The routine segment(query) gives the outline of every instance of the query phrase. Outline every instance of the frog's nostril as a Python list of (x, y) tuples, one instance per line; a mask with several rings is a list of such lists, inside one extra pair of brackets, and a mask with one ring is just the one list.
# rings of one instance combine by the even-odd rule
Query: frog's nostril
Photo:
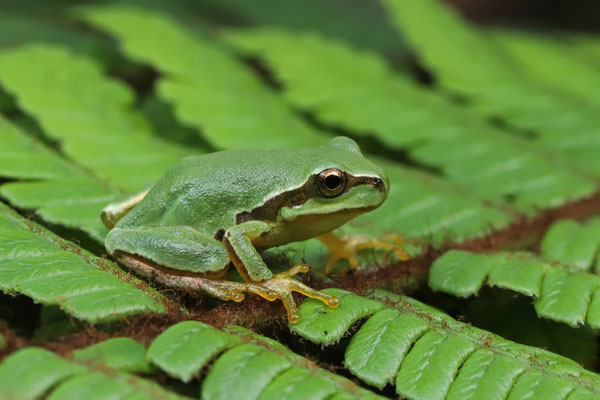
[(384, 191), (385, 189), (385, 185), (382, 179), (381, 179), (377, 177), (372, 177), (370, 183), (370, 184), (374, 186), (381, 191)]

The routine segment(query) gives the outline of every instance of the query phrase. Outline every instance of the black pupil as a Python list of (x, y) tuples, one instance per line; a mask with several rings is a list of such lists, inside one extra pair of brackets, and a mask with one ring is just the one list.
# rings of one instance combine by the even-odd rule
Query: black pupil
[(341, 178), (336, 175), (332, 174), (327, 176), (324, 180), (325, 186), (329, 189), (333, 190), (339, 187), (341, 183)]

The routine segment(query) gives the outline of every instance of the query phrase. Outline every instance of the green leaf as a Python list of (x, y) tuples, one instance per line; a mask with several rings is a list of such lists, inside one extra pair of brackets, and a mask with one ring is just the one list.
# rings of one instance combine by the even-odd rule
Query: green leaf
[(576, 50), (579, 55), (585, 58), (585, 60), (596, 66), (600, 66), (600, 41), (597, 35), (589, 33), (572, 33), (564, 35), (568, 41)]
[(496, 203), (504, 203), (509, 195), (512, 203), (524, 211), (532, 212), (541, 207), (551, 207), (590, 195), (596, 186), (590, 181), (574, 174), (554, 159), (550, 159), (524, 141), (509, 137), (501, 130), (490, 127), (487, 121), (469, 114), (465, 108), (454, 104), (441, 95), (436, 95), (392, 70), (381, 56), (352, 48), (345, 43), (324, 38), (312, 33), (298, 33), (282, 30), (261, 28), (236, 32), (225, 36), (226, 40), (241, 50), (265, 60), (273, 68), (278, 80), (283, 82), (287, 96), (292, 103), (314, 113), (323, 124), (344, 127), (357, 134), (374, 135), (389, 148), (407, 151), (413, 159), (429, 167), (440, 168), (450, 180)]
[(483, 285), (491, 270), (499, 263), (505, 259), (502, 257), (483, 257), (477, 254), (461, 251), (448, 251), (439, 258), (432, 265), (429, 272), (429, 285), (432, 289), (449, 293), (459, 296), (466, 297), (473, 294), (477, 294)]
[[(291, 28), (303, 31), (318, 31), (330, 36), (343, 38), (359, 46), (381, 51), (387, 54), (395, 54), (402, 53), (404, 47), (399, 38), (387, 21), (384, 11), (376, 4), (363, 2), (359, 0), (332, 0), (325, 2), (318, 0), (305, 0), (301, 3), (291, 3), (274, 0), (255, 0), (251, 3), (241, 0), (208, 0), (207, 3), (229, 14), (234, 18), (242, 20), (250, 25), (279, 26)], [(370, 32), (366, 36), (363, 32)], [(359, 25), (362, 29), (356, 29)]]
[[(364, 300), (380, 300), (379, 311), (375, 312), (351, 339), (345, 354), (345, 363), (353, 374), (368, 383), (381, 388), (388, 382), (395, 382), (397, 394), (403, 397), (419, 399), (467, 398), (513, 398), (516, 393), (536, 392), (545, 393), (546, 382), (553, 382), (587, 396), (600, 396), (597, 392), (600, 380), (597, 375), (585, 370), (571, 360), (544, 350), (518, 344), (453, 319), (447, 315), (415, 300), (383, 291), (376, 291), (367, 299), (349, 293), (344, 296), (340, 308), (331, 311), (331, 320), (338, 313), (344, 314), (350, 311), (341, 308), (345, 301), (351, 305)], [(299, 308), (302, 318), (312, 318), (317, 300), (307, 298)], [(322, 343), (312, 338), (319, 333), (320, 327), (302, 332), (302, 336), (316, 343)], [(289, 328), (297, 332), (293, 325)]]
[(99, 242), (103, 242), (107, 229), (99, 218), (101, 210), (106, 204), (116, 199), (118, 192), (109, 188), (74, 164), (68, 162), (0, 116), (0, 140), (3, 144), (0, 154), (0, 176), (5, 178), (25, 180), (20, 182), (10, 182), (0, 186), (0, 195), (18, 208), (35, 209), (38, 215), (48, 222), (83, 230)]
[[(243, 392), (244, 398), (253, 399), (268, 397), (263, 393), (267, 386), (285, 371), (292, 367), (292, 363), (288, 360), (265, 349), (255, 345), (243, 344), (228, 351), (218, 359), (212, 367), (210, 373), (202, 385), (202, 398), (219, 399), (231, 399)], [(314, 391), (309, 393), (313, 395)]]
[(413, 398), (432, 398), (443, 399), (458, 372), (459, 368), (475, 350), (475, 344), (468, 340), (455, 335), (450, 335), (444, 332), (429, 331), (416, 341), (412, 349), (403, 359), (396, 381), (397, 393), (404, 397)]
[[(468, 24), (457, 12), (439, 0), (408, 1), (400, 0), (384, 0), (384, 4), (396, 26), (413, 46), (424, 66), (431, 70), (441, 87), (467, 97), (470, 110), (481, 116), (499, 118), (518, 130), (536, 133), (532, 138), (539, 146), (553, 151), (563, 156), (579, 168), (600, 175), (600, 160), (597, 156), (600, 150), (600, 143), (596, 139), (600, 124), (600, 118), (595, 109), (584, 102), (575, 101), (554, 88), (540, 85), (538, 78), (527, 79), (525, 68), (520, 68), (496, 46), (478, 29)], [(535, 64), (546, 70), (556, 67), (556, 58), (540, 58), (527, 54)]]
[(184, 397), (166, 391), (158, 385), (152, 382), (144, 380), (134, 376), (122, 374), (114, 376), (109, 376), (100, 372), (93, 372), (75, 376), (70, 378), (53, 391), (47, 400), (80, 400), (78, 399), (103, 400), (108, 398), (142, 400), (149, 399), (181, 399)]
[(20, 129), (15, 126), (4, 118), (0, 116), (0, 139), (3, 145), (0, 149), (0, 174), (4, 177), (8, 178), (29, 179), (39, 179), (62, 178), (80, 175), (75, 168), (66, 161), (60, 158), (33, 139), (28, 137), (22, 133)]
[[(34, 42), (43, 42), (61, 44), (69, 47), (76, 51), (98, 57), (101, 44), (98, 40), (89, 33), (74, 29), (73, 27), (58, 23), (47, 13), (36, 7), (36, 11), (41, 11), (35, 15), (28, 9), (17, 10), (5, 10), (0, 17), (0, 26), (2, 26), (2, 36), (0, 39), (0, 44), (4, 48)], [(100, 55), (107, 56), (105, 53)]]
[(24, 294), (41, 303), (58, 305), (64, 310), (77, 318), (92, 322), (97, 322), (118, 319), (124, 316), (146, 312), (163, 313), (166, 309), (158, 300), (161, 296), (154, 292), (145, 292), (132, 284), (140, 282), (130, 277), (131, 284), (117, 278), (124, 275), (117, 266), (110, 262), (93, 256), (71, 243), (63, 241), (34, 223), (25, 220), (0, 202), (0, 288), (6, 292), (18, 292)]
[(594, 219), (584, 225), (578, 223), (572, 220), (561, 220), (553, 224), (545, 234), (541, 243), (541, 255), (546, 259), (550, 261), (554, 261), (573, 266), (577, 269), (583, 271), (590, 271), (600, 246), (600, 219)]
[(101, 210), (110, 202), (116, 200), (117, 196), (114, 191), (108, 189), (95, 180), (89, 177), (78, 177), (29, 182), (13, 182), (4, 184), (0, 188), (0, 195), (16, 206), (27, 209), (35, 209), (37, 214), (41, 216), (45, 221), (56, 224), (85, 231), (93, 238), (102, 244), (108, 231), (100, 219)]
[(157, 366), (171, 375), (180, 379), (185, 382), (189, 381), (217, 354), (239, 342), (237, 338), (220, 331), (208, 325), (195, 321), (186, 321), (170, 327), (153, 341), (148, 350), (148, 358)]
[(340, 376), (327, 372), (308, 360), (294, 353), (280, 343), (240, 327), (232, 326), (227, 333), (197, 321), (185, 321), (170, 327), (155, 339), (150, 346), (147, 356), (153, 363), (168, 374), (181, 380), (188, 381), (206, 367), (210, 361), (216, 358), (202, 383), (201, 398), (228, 399), (243, 393), (246, 399), (265, 399), (296, 398), (300, 396), (312, 398), (335, 393), (347, 399), (357, 398), (374, 399), (379, 397), (369, 391), (362, 389)]
[[(578, 272), (566, 266), (548, 264), (523, 254), (501, 254), (493, 255), (473, 254), (465, 251), (451, 250), (440, 257), (433, 263), (429, 275), (429, 284), (432, 289), (466, 297), (477, 293), (486, 279), (489, 286), (497, 286), (535, 297), (534, 305), (539, 316), (576, 326), (586, 322), (596, 329), (600, 320), (598, 305), (600, 293), (600, 277), (589, 273)], [(556, 231), (549, 234), (552, 239)]]
[(391, 383), (396, 375), (400, 366), (400, 362), (409, 350), (410, 346), (428, 329), (427, 323), (415, 316), (406, 315), (392, 309), (385, 309), (374, 314), (361, 328), (353, 338), (345, 353), (345, 365), (351, 372), (369, 384), (382, 389), (387, 383)]
[(351, 226), (347, 225), (341, 228), (343, 232), (372, 234), (380, 234), (398, 231), (398, 227), (402, 227), (402, 234), (410, 238), (418, 238), (433, 244), (439, 244), (448, 240), (458, 242), (471, 238), (485, 235), (509, 225), (511, 217), (503, 211), (484, 205), (478, 200), (459, 191), (454, 187), (429, 175), (405, 168), (378, 158), (377, 162), (384, 167), (391, 183), (390, 193), (387, 200), (375, 211), (359, 216)]
[[(540, 371), (529, 371), (519, 377), (514, 386), (508, 399), (513, 400), (526, 398), (555, 399), (564, 399), (569, 393), (573, 391), (573, 386), (564, 381), (552, 376), (547, 376)], [(591, 396), (590, 393), (585, 393), (592, 398), (596, 398), (596, 396)]]
[(497, 263), (495, 268), (492, 269), (488, 277), (488, 285), (513, 290), (531, 296), (539, 296), (543, 278), (546, 271), (545, 264), (529, 259), (520, 259), (519, 255), (517, 255), (499, 268)]
[(23, 400), (39, 398), (49, 389), (62, 380), (73, 375), (79, 374), (85, 371), (85, 367), (71, 363), (48, 351), (36, 348), (30, 347), (15, 353), (5, 359), (0, 366), (0, 392), (3, 398), (11, 399), (11, 398)]
[(277, 400), (278, 399), (294, 400), (315, 399), (324, 399), (336, 394), (336, 387), (332, 383), (316, 378), (309, 370), (298, 368), (292, 368), (287, 370), (277, 377), (274, 381), (269, 384), (261, 394), (261, 398)]
[(594, 370), (598, 348), (595, 330), (589, 326), (574, 328), (564, 323), (538, 317), (530, 299), (525, 296), (515, 296), (514, 292), (502, 291), (488, 291), (481, 296), (462, 303), (458, 308), (453, 310), (457, 315), (465, 315), (465, 320), (477, 327), (490, 331), (507, 339), (520, 343), (546, 349), (574, 360), (589, 370)]
[[(495, 45), (500, 45), (502, 50), (507, 52), (512, 62), (516, 62), (520, 70), (527, 74), (528, 78), (537, 80), (541, 85), (548, 86), (567, 95), (583, 99), (596, 107), (600, 105), (600, 97), (596, 96), (600, 89), (600, 85), (596, 79), (598, 71), (596, 67), (581, 55), (576, 47), (565, 38), (558, 35), (550, 35), (546, 33), (533, 33), (526, 31), (493, 29), (485, 32)], [(546, 62), (538, 62), (542, 59)]]
[[(533, 303), (537, 313), (541, 316), (558, 321), (564, 322), (574, 326), (583, 324), (586, 320), (592, 297), (596, 291), (600, 291), (600, 277), (593, 275), (582, 273), (573, 273), (557, 268), (550, 270), (545, 274), (542, 287), (542, 291), (539, 298)], [(588, 319), (587, 323), (592, 323)]]
[(362, 399), (379, 399), (380, 397), (367, 390), (361, 388), (352, 384), (344, 377), (317, 367), (316, 363), (298, 355), (280, 343), (272, 339), (252, 332), (244, 328), (235, 326), (231, 326), (227, 329), (241, 338), (247, 343), (256, 345), (267, 349), (271, 352), (279, 355), (292, 362), (294, 366), (309, 370), (317, 377), (331, 383), (337, 387), (337, 392), (334, 398), (345, 399), (351, 399), (355, 398)]
[(203, 149), (189, 149), (160, 139), (154, 135), (147, 121), (130, 109), (134, 96), (132, 90), (113, 79), (106, 77), (97, 65), (85, 57), (79, 56), (62, 47), (50, 45), (28, 45), (12, 50), (5, 50), (0, 55), (0, 82), (6, 90), (15, 96), (21, 108), (36, 119), (46, 134), (61, 142), (61, 148), (70, 157), (82, 165), (89, 168), (102, 179), (108, 179), (110, 183), (130, 191), (135, 191), (158, 179), (167, 168), (186, 155), (201, 152)]
[(200, 128), (210, 143), (221, 149), (242, 148), (275, 148), (309, 146), (325, 142), (325, 138), (318, 135), (312, 127), (296, 116), (290, 108), (273, 90), (268, 88), (249, 69), (219, 46), (190, 32), (165, 15), (139, 8), (117, 6), (86, 7), (78, 10), (81, 18), (117, 37), (126, 55), (139, 62), (152, 65), (164, 74), (158, 82), (158, 92), (161, 97), (173, 104), (178, 118), (186, 124)]
[(9, 356), (0, 365), (0, 397), (7, 399), (17, 399), (21, 400), (46, 398), (54, 400), (61, 399), (99, 399), (116, 398), (141, 399), (179, 399), (183, 397), (166, 391), (157, 384), (131, 375), (120, 373), (104, 368), (96, 371), (76, 362), (70, 362), (47, 350), (33, 347), (28, 347)]
[(336, 296), (340, 299), (340, 306), (335, 309), (330, 308), (321, 301), (310, 302), (304, 301), (298, 309), (302, 317), (299, 323), (290, 326), (290, 330), (295, 333), (307, 338), (316, 343), (329, 344), (340, 339), (353, 323), (360, 319), (379, 311), (382, 307), (380, 303), (370, 299), (362, 298), (351, 293), (340, 289), (325, 289), (323, 292)]
[(488, 398), (500, 398), (501, 394), (509, 393), (511, 389), (511, 384), (524, 370), (524, 366), (516, 360), (498, 357), (491, 351), (487, 349), (479, 349), (473, 353), (461, 367), (460, 373), (450, 387), (446, 397), (448, 399), (458, 399), (462, 400)]
[[(321, 143), (327, 138), (300, 120), (281, 99), (263, 85), (251, 71), (223, 49), (185, 30), (169, 18), (150, 11), (119, 6), (103, 6), (80, 8), (79, 15), (87, 22), (116, 36), (120, 42), (126, 55), (138, 61), (149, 64), (165, 73), (159, 84), (159, 95), (174, 104), (178, 118), (184, 123), (201, 128), (207, 139), (218, 148), (277, 148)], [(368, 218), (357, 218), (358, 230), (383, 234), (396, 230), (396, 226), (403, 226), (409, 237), (434, 237), (439, 242), (449, 236), (457, 240), (481, 235), (493, 228), (508, 225), (509, 217), (501, 211), (484, 206), (479, 202), (442, 185), (436, 185), (436, 179), (430, 176), (422, 176), (388, 162), (385, 167), (393, 184), (388, 201)], [(243, 123), (245, 135), (239, 136), (239, 125)], [(400, 205), (407, 208), (405, 213), (396, 213)], [(148, 41), (148, 35), (155, 37), (153, 41)], [(347, 233), (357, 233), (351, 229)], [(237, 89), (244, 86), (243, 92)]]
[(112, 338), (94, 345), (73, 352), (73, 359), (88, 365), (102, 365), (120, 372), (143, 373), (148, 373), (152, 371), (151, 365), (145, 360), (146, 348), (138, 342), (130, 338), (124, 337)]

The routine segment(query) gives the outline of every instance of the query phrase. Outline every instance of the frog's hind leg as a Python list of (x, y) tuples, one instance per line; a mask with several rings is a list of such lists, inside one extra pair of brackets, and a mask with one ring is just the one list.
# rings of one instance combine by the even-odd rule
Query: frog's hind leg
[(183, 289), (203, 292), (222, 300), (232, 300), (238, 302), (244, 300), (247, 289), (247, 285), (243, 283), (234, 282), (212, 279), (212, 277), (206, 277), (177, 273), (177, 271), (169, 268), (166, 268), (137, 256), (118, 252), (114, 255), (119, 261), (130, 269), (143, 276), (166, 287)]
[(119, 201), (111, 203), (104, 207), (101, 213), (101, 220), (107, 228), (112, 229), (120, 219), (124, 217), (128, 212), (141, 202), (151, 188), (149, 187), (131, 196)]
[(391, 251), (395, 253), (399, 260), (404, 261), (409, 260), (410, 256), (403, 248), (405, 241), (403, 237), (395, 234), (378, 237), (373, 237), (358, 235), (354, 235), (344, 238), (342, 238), (331, 232), (316, 237), (328, 248), (329, 254), (326, 264), (325, 272), (330, 273), (337, 262), (344, 259), (348, 260), (351, 268), (355, 269), (359, 269), (358, 255), (359, 251), (363, 249), (372, 248)]
[(213, 296), (225, 300), (242, 301), (248, 285), (244, 283), (230, 282), (218, 279), (225, 273), (230, 262), (228, 254), (222, 243), (209, 236), (190, 227), (180, 226), (163, 226), (155, 227), (132, 229), (115, 228), (109, 232), (105, 241), (107, 249), (111, 255), (133, 271), (167, 287), (204, 291)]

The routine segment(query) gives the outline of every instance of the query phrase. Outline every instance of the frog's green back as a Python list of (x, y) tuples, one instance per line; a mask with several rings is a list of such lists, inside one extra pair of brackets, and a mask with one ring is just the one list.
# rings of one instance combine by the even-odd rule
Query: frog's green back
[(378, 174), (384, 176), (382, 169), (365, 159), (354, 142), (346, 138), (336, 138), (327, 146), (287, 150), (240, 150), (226, 151), (187, 157), (168, 170), (138, 205), (117, 224), (118, 227), (127, 228), (157, 226), (190, 226), (211, 236), (236, 224), (236, 215), (241, 212), (251, 210), (271, 198), (299, 187), (306, 183), (311, 175), (328, 168), (337, 168), (355, 175), (369, 175)]

